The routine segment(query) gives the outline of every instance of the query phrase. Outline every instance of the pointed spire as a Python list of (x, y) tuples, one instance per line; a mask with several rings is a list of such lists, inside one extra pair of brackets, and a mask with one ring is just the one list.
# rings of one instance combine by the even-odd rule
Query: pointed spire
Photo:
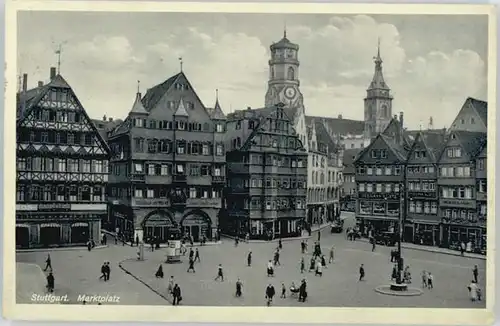
[(183, 72), (183, 58), (181, 57), (179, 57), (180, 71), (181, 72)]
[(284, 22), (284, 38), (287, 38), (287, 32), (286, 19)]
[(373, 57), (375, 64), (375, 70), (373, 78), (371, 83), (369, 89), (384, 89), (389, 90), (389, 89), (384, 80), (383, 73), (382, 65), (383, 61), (380, 54), (380, 37), (378, 38), (377, 49), (377, 56)]
[(187, 117), (189, 116), (185, 107), (184, 102), (182, 97), (179, 102), (178, 108), (174, 114), (176, 116), (182, 116)]
[(223, 112), (219, 103), (218, 93), (218, 89), (216, 89), (216, 102), (212, 113), (211, 116), (212, 119), (223, 120), (227, 119), (226, 118), (225, 114)]
[(140, 93), (140, 80), (138, 80), (137, 83), (137, 93)]
[(140, 92), (139, 91), (139, 80), (138, 82), (138, 87), (135, 100), (131, 110), (130, 113), (147, 114), (148, 114), (148, 112), (144, 107), (142, 103), (142, 97)]

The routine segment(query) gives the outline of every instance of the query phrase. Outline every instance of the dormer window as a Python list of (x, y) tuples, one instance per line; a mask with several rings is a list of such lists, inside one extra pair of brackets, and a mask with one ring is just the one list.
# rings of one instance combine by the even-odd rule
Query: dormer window
[(186, 106), (187, 108), (192, 110), (193, 108), (194, 110), (194, 103), (192, 102), (186, 102)]
[(143, 119), (139, 118), (135, 118), (133, 121), (134, 128), (135, 127), (143, 127)]

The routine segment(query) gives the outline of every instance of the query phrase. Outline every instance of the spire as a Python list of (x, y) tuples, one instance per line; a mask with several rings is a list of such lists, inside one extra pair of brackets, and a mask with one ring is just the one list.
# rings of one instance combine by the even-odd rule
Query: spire
[(189, 116), (185, 107), (184, 102), (182, 97), (179, 102), (178, 108), (174, 114), (174, 116), (180, 116), (187, 117)]
[(371, 83), (369, 87), (369, 89), (382, 89), (389, 90), (388, 86), (387, 85), (384, 80), (382, 68), (382, 64), (383, 62), (380, 53), (380, 38), (378, 38), (377, 50), (377, 54), (376, 57), (373, 57), (375, 64), (375, 70), (373, 78)]
[(212, 119), (221, 120), (225, 120), (226, 118), (223, 112), (219, 103), (218, 93), (218, 89), (216, 89), (216, 102), (213, 110), (211, 116)]
[(138, 86), (135, 100), (131, 110), (130, 113), (147, 114), (148, 114), (148, 112), (144, 107), (142, 103), (142, 97), (140, 92), (139, 91), (139, 85), (140, 81), (138, 81)]
[(284, 26), (284, 37), (282, 38), (287, 38), (287, 32), (286, 21), (285, 19)]
[(183, 70), (183, 58), (181, 57), (179, 57), (180, 68), (180, 72), (184, 71)]

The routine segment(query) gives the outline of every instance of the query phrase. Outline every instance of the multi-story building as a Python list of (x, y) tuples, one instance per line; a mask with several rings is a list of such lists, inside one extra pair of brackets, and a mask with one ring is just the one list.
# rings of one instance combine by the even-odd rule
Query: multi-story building
[(348, 149), (344, 150), (342, 159), (343, 169), (342, 168), (343, 181), (341, 189), (340, 200), (340, 205), (342, 210), (349, 211), (355, 211), (356, 202), (357, 194), (357, 190), (355, 178), (355, 172), (354, 161), (357, 155), (361, 152), (362, 148), (356, 148), (352, 149)]
[(250, 109), (237, 111), (228, 116), (226, 145), (227, 153), (228, 186), (226, 196), (226, 211), (220, 225), (224, 233), (243, 236), (248, 233), (251, 239), (264, 239), (296, 236), (300, 235), (305, 215), (306, 205), (307, 170), (307, 153), (302, 142), (293, 127), (293, 122), (287, 115), (283, 104), (279, 103), (273, 106), (260, 109)]
[(354, 162), (356, 173), (355, 177), (357, 188), (356, 219), (364, 233), (371, 227), (379, 231), (389, 230), (399, 225), (398, 221), (404, 208), (405, 200), (404, 186), (406, 157), (410, 149), (410, 143), (402, 128), (402, 116), (399, 122), (395, 116), (383, 132), (379, 134), (370, 144), (359, 153)]
[(438, 171), (437, 160), (439, 159), (446, 137), (445, 129), (436, 131), (420, 131), (413, 140), (413, 144), (407, 158), (406, 167), (406, 193), (407, 203), (406, 218), (408, 234), (405, 234), (405, 240), (420, 244), (436, 246), (440, 243), (440, 227), (441, 219), (438, 213), (438, 207), (439, 203), (438, 198), (437, 175)]
[(339, 199), (342, 169), (340, 158), (342, 154), (340, 149), (331, 137), (323, 120), (312, 120), (309, 127), (308, 138), (309, 143), (308, 160), (307, 210), (307, 221), (309, 225), (325, 223), (334, 219), (340, 213), (339, 203)]
[(106, 189), (108, 173), (109, 148), (95, 127), (73, 90), (61, 75), (57, 73), (55, 68), (51, 68), (49, 83), (39, 82), (36, 88), (27, 90), (27, 75), (24, 74), (23, 86), (17, 97), (17, 178), (16, 219), (16, 244), (20, 247), (30, 247), (75, 244), (84, 244), (90, 240), (100, 241), (101, 233), (101, 220), (106, 219)]
[(225, 183), (225, 152), (224, 147), (225, 125), (225, 117), (217, 101), (214, 109), (206, 109), (182, 71), (163, 82), (149, 89), (143, 97), (137, 92), (135, 101), (125, 121), (109, 135), (109, 142), (112, 153), (110, 183), (111, 193), (110, 197), (111, 213), (116, 228), (125, 236), (130, 238), (138, 236), (143, 241), (154, 237), (162, 241), (181, 235), (193, 236), (194, 241), (199, 241), (204, 235), (208, 240), (218, 234), (218, 215), (221, 208), (223, 190)]
[(481, 228), (482, 235), (477, 244), (475, 245), (482, 249), (486, 249), (486, 242), (487, 230), (486, 226), (487, 220), (487, 144), (485, 143), (480, 153), (477, 157), (476, 162), (476, 166), (475, 170), (476, 174), (476, 203), (477, 219), (485, 226)]
[(438, 181), (439, 191), (439, 214), (443, 218), (441, 228), (441, 246), (455, 248), (462, 241), (466, 243), (471, 242), (474, 247), (481, 247), (483, 235), (486, 229), (486, 220), (485, 215), (480, 215), (477, 210), (476, 169), (480, 161), (479, 157), (486, 145), (486, 133), (452, 130), (450, 134), (438, 161), (439, 169)]

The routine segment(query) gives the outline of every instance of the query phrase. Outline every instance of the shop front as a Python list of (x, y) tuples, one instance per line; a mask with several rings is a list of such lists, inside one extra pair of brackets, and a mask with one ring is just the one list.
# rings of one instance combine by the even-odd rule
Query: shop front
[[(89, 242), (90, 236), (89, 223), (85, 222), (79, 222), (71, 224), (71, 230), (70, 235), (71, 239), (71, 243), (76, 244), (83, 244), (87, 243), (88, 240)], [(96, 240), (95, 238), (94, 241)]]
[(144, 221), (143, 226), (143, 237), (144, 241), (149, 242), (153, 239), (162, 243), (164, 243), (171, 239), (177, 238), (178, 234), (176, 226), (172, 218), (167, 212), (163, 211), (155, 211), (147, 216)]
[(30, 242), (30, 225), (26, 224), (16, 224), (16, 248), (29, 248)]
[(416, 244), (430, 246), (440, 246), (440, 228), (438, 223), (429, 223), (429, 221), (418, 221), (418, 220), (414, 222), (414, 238), (413, 242)]
[(181, 223), (183, 234), (192, 237), (194, 242), (198, 242), (205, 237), (207, 239), (211, 239), (212, 235), (212, 225), (210, 218), (200, 211), (196, 213), (190, 214), (184, 217)]

